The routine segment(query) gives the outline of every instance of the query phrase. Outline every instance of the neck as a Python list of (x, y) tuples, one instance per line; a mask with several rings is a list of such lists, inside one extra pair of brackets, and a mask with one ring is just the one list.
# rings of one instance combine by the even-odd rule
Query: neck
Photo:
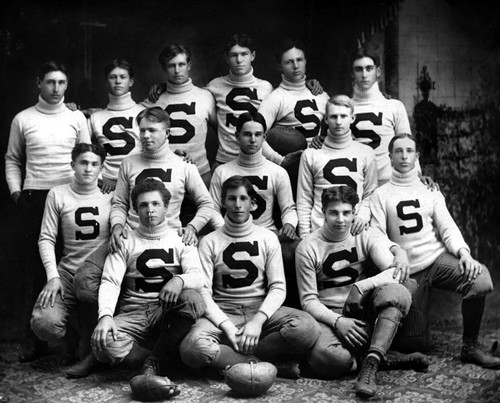
[(171, 152), (168, 139), (168, 137), (163, 145), (162, 145), (157, 149), (153, 151), (143, 150), (142, 153), (145, 158), (155, 160), (160, 159), (167, 155), (170, 151), (171, 154)]
[(63, 112), (66, 108), (65, 104), (64, 103), (64, 97), (56, 104), (51, 104), (46, 101), (40, 94), (38, 98), (38, 102), (36, 105), (36, 109), (40, 112), (46, 114), (55, 114)]
[(245, 167), (255, 167), (263, 165), (265, 159), (262, 153), (262, 149), (257, 152), (254, 154), (247, 154), (242, 151), (240, 149), (238, 157), (238, 164)]
[(110, 93), (108, 94), (109, 100), (107, 107), (108, 110), (114, 110), (118, 111), (125, 110), (129, 109), (136, 105), (136, 104), (133, 100), (130, 92), (126, 92), (128, 93), (118, 96), (116, 96)]
[(420, 182), (418, 169), (414, 168), (408, 173), (402, 173), (398, 171), (393, 168), (392, 171), (390, 181), (393, 184), (399, 186), (410, 186)]
[(371, 100), (379, 98), (384, 96), (383, 95), (379, 88), (378, 82), (375, 82), (370, 88), (365, 90), (360, 88), (356, 85), (354, 86), (354, 90), (353, 99), (356, 100)]
[(251, 232), (253, 221), (251, 214), (249, 218), (246, 222), (239, 224), (234, 222), (229, 219), (227, 213), (224, 217), (224, 225), (222, 228), (223, 232), (230, 236), (235, 237), (241, 237), (248, 236)]
[(187, 81), (181, 84), (172, 83), (168, 81), (167, 82), (167, 92), (172, 93), (182, 93), (190, 91), (193, 87), (192, 79), (190, 77)]
[(340, 232), (330, 230), (325, 222), (323, 225), (322, 229), (322, 233), (324, 237), (330, 241), (335, 242), (340, 242), (348, 238), (350, 234), (350, 230), (345, 232), (346, 233), (338, 233)]
[(306, 77), (304, 76), (301, 80), (296, 82), (288, 80), (283, 74), (281, 74), (282, 80), (280, 84), (280, 87), (284, 88), (285, 90), (294, 91), (300, 91), (305, 89), (306, 87)]
[(90, 194), (94, 193), (97, 189), (98, 188), (97, 183), (97, 181), (93, 181), (92, 183), (88, 184), (84, 184), (78, 181), (77, 177), (74, 175), (70, 183), (70, 185), (71, 189), (77, 193), (82, 194)]
[(146, 226), (140, 223), (137, 230), (140, 235), (144, 238), (151, 239), (160, 239), (164, 237), (168, 230), (167, 220), (166, 219), (161, 223), (154, 226)]
[(327, 136), (325, 139), (324, 144), (327, 147), (335, 149), (342, 149), (346, 148), (352, 144), (353, 143), (352, 134), (350, 130), (345, 134), (340, 136), (336, 135), (333, 135), (329, 130)]
[(254, 78), (253, 73), (253, 68), (251, 68), (251, 70), (247, 73), (243, 75), (237, 75), (233, 74), (230, 70), (229, 75), (229, 80), (230, 82), (239, 83), (247, 83), (251, 82)]

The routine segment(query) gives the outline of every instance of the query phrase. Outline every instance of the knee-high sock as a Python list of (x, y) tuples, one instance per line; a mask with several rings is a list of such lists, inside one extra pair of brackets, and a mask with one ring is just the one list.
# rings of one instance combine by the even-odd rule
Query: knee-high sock
[(476, 341), (478, 337), (485, 305), (485, 296), (469, 299), (462, 299), (462, 307), (463, 329), (463, 340), (464, 344), (468, 344), (472, 343)]

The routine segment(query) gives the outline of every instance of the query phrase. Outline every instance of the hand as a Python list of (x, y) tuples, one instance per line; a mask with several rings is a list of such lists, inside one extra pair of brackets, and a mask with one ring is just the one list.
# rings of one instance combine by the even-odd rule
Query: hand
[(85, 115), (86, 118), (90, 118), (90, 116), (94, 113), (98, 111), (103, 110), (102, 108), (87, 108), (80, 111)]
[(110, 253), (114, 253), (118, 251), (119, 249), (123, 247), (123, 243), (122, 238), (127, 238), (128, 236), (127, 230), (120, 224), (115, 224), (113, 227), (108, 249)]
[(348, 346), (353, 347), (360, 347), (367, 343), (369, 339), (368, 335), (364, 328), (366, 326), (364, 322), (360, 320), (351, 318), (344, 317), (340, 317), (336, 323), (336, 332), (340, 339), (345, 342)]
[(312, 140), (309, 146), (311, 148), (317, 149), (321, 149), (324, 142), (325, 138), (320, 135), (316, 135)]
[(184, 283), (182, 279), (178, 276), (174, 276), (163, 286), (159, 293), (159, 297), (160, 303), (163, 303), (165, 308), (170, 308), (176, 305), (179, 296), (183, 289)]
[(395, 267), (393, 278), (398, 280), (400, 284), (401, 283), (405, 283), (409, 278), (410, 274), (410, 264), (407, 252), (403, 248), (399, 247), (393, 247), (391, 249), (392, 252), (396, 248), (395, 254), (394, 255), (394, 259), (390, 267)]
[(152, 103), (156, 103), (159, 98), (160, 95), (166, 91), (166, 83), (162, 83), (158, 84), (154, 84), (151, 88), (148, 95), (148, 100), (152, 102)]
[(230, 345), (235, 351), (239, 352), (238, 341), (236, 334), (238, 330), (235, 325), (234, 325), (230, 319), (227, 319), (219, 325), (219, 327), (225, 334), (229, 341)]
[(344, 310), (343, 308), (344, 313), (350, 317), (360, 317), (363, 311), (365, 302), (370, 292), (363, 294), (356, 285), (353, 284), (344, 305)]
[(426, 185), (428, 190), (435, 191), (433, 190), (439, 191), (440, 189), (439, 184), (433, 181), (432, 177), (420, 175), (420, 179), (423, 184)]
[(73, 102), (69, 102), (65, 103), (65, 105), (69, 110), (74, 111), (80, 110), (79, 109), (79, 108), (77, 104)]
[(106, 346), (106, 341), (108, 333), (111, 332), (113, 338), (116, 342), (118, 335), (118, 331), (115, 323), (112, 317), (108, 315), (101, 317), (91, 337), (91, 346), (101, 352)]
[(353, 221), (351, 228), (351, 235), (356, 235), (369, 228), (369, 222), (357, 216), (356, 216)]
[(116, 187), (116, 181), (108, 178), (103, 178), (98, 180), (98, 185), (101, 190), (102, 194), (108, 194), (114, 191)]
[(61, 281), (59, 277), (54, 277), (46, 283), (39, 295), (40, 304), (43, 310), (45, 309), (50, 301), (50, 306), (54, 308), (55, 301), (58, 293), (62, 294), (61, 295), (61, 299), (64, 300), (64, 289)]
[(20, 196), (21, 196), (21, 191), (15, 191), (11, 196), (15, 204), (17, 204)]
[(177, 149), (173, 152), (177, 155), (184, 157), (183, 160), (184, 161), (191, 164), (194, 164), (194, 162), (191, 155), (189, 154), (185, 151), (178, 149)]
[(186, 245), (190, 245), (197, 246), (198, 242), (197, 233), (195, 229), (192, 225), (188, 224), (185, 228), (180, 228), (178, 231), (178, 235), (183, 237), (182, 238), (182, 242)]
[(306, 86), (311, 92), (314, 96), (318, 95), (322, 93), (323, 93), (323, 88), (317, 79), (311, 79), (306, 81)]
[(298, 238), (295, 229), (291, 224), (287, 223), (278, 231), (278, 238), (281, 240), (285, 241), (290, 240), (290, 241), (294, 240)]
[(301, 155), (303, 150), (298, 150), (287, 154), (284, 158), (284, 159), (281, 164), (281, 165), (284, 169), (288, 169), (293, 166), (297, 164), (300, 160)]
[(263, 313), (257, 312), (254, 317), (243, 326), (238, 331), (235, 335), (240, 336), (240, 338), (238, 343), (240, 351), (245, 354), (253, 354), (254, 350), (258, 344), (262, 330), (263, 324), (267, 318)]
[(463, 248), (459, 250), (460, 260), (459, 262), (461, 274), (467, 277), (467, 281), (471, 282), (475, 280), (478, 275), (482, 273), (482, 264), (476, 260), (472, 258), (470, 254), (466, 249)]

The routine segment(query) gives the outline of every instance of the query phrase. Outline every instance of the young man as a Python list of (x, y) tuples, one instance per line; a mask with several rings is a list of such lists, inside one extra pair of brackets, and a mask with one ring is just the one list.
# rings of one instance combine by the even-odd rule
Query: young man
[[(170, 123), (169, 115), (160, 107), (154, 107), (143, 110), (137, 117), (142, 145), (142, 153), (131, 155), (123, 160), (119, 172), (117, 186), (114, 193), (113, 202), (110, 218), (112, 229), (112, 236), (109, 249), (114, 252), (118, 250), (123, 238), (127, 236), (126, 226), (133, 229), (138, 226), (138, 217), (130, 199), (131, 189), (144, 179), (150, 177), (157, 178), (162, 181), (170, 192), (172, 196), (167, 214), (170, 227), (179, 229), (186, 244), (197, 244), (197, 234), (205, 225), (213, 214), (213, 204), (207, 189), (202, 180), (195, 166), (185, 161), (170, 150), (168, 139)], [(180, 206), (187, 192), (192, 196), (198, 209), (193, 219), (187, 224), (185, 228), (181, 228), (180, 217)]]
[[(78, 142), (91, 143), (86, 118), (81, 112), (69, 110), (64, 103), (64, 95), (68, 85), (68, 77), (64, 65), (54, 61), (48, 61), (40, 67), (37, 82), (40, 92), (37, 104), (17, 114), (12, 121), (7, 152), (5, 156), (5, 169), (6, 179), (12, 199), (19, 206), (25, 249), (25, 266), (29, 271), (26, 275), (29, 280), (27, 284), (28, 301), (32, 300), (26, 310), (26, 316), (30, 315), (36, 296), (44, 283), (44, 272), (37, 245), (46, 197), (50, 189), (55, 186), (70, 183), (73, 173), (71, 166), (71, 151)], [(41, 352), (41, 345), (37, 345), (21, 357), (21, 361), (35, 359)]]
[(323, 225), (324, 217), (321, 201), (323, 190), (334, 185), (348, 185), (356, 190), (361, 202), (358, 206), (357, 212), (351, 227), (353, 234), (359, 233), (368, 226), (370, 218), (369, 197), (377, 187), (377, 170), (374, 151), (369, 147), (354, 141), (350, 127), (355, 118), (352, 100), (344, 95), (336, 95), (329, 100), (326, 107), (326, 114), (325, 119), (328, 126), (327, 135), (321, 149), (317, 150), (312, 148), (305, 150), (301, 157), (299, 169), (297, 201), (297, 207), (299, 219), (299, 235), (303, 238)]
[(138, 212), (140, 223), (137, 229), (130, 232), (123, 242), (123, 247), (117, 252), (107, 256), (99, 290), (99, 321), (92, 335), (92, 348), (98, 360), (115, 364), (122, 361), (131, 351), (135, 342), (148, 349), (153, 347), (152, 354), (145, 360), (141, 373), (142, 377), (132, 383), (133, 390), (143, 382), (153, 383), (164, 390), (164, 399), (176, 395), (181, 392), (169, 379), (159, 377), (159, 362), (169, 352), (175, 351), (179, 343), (196, 319), (202, 315), (205, 308), (203, 301), (197, 290), (202, 286), (201, 266), (197, 250), (193, 245), (184, 245), (175, 228), (170, 227), (167, 220), (167, 210), (171, 195), (163, 183), (155, 179), (149, 178), (139, 182), (134, 188), (131, 197), (134, 210)]
[[(267, 229), (254, 225), (251, 214), (257, 207), (257, 195), (251, 183), (242, 176), (233, 176), (224, 182), (221, 196), (226, 213), (223, 226), (201, 239), (199, 250), (204, 274), (204, 287), (201, 294), (207, 305), (205, 316), (198, 320), (181, 344), (180, 351), (182, 360), (189, 366), (194, 368), (209, 367), (220, 370), (228, 365), (258, 359), (275, 362), (293, 359), (306, 352), (314, 345), (318, 336), (318, 326), (310, 316), (304, 312), (291, 308), (281, 306), (285, 298), (286, 290), (280, 246), (277, 236)], [(298, 370), (288, 375), (298, 377)]]
[[(221, 193), (223, 183), (232, 176), (240, 175), (248, 179), (255, 188), (257, 196), (257, 205), (255, 210), (251, 212), (254, 224), (269, 229), (277, 234), (282, 247), (285, 272), (287, 283), (287, 306), (299, 307), (295, 281), (295, 262), (294, 254), (298, 241), (296, 231), (298, 219), (289, 178), (285, 169), (267, 160), (262, 154), (262, 146), (266, 138), (266, 124), (264, 118), (258, 112), (246, 113), (239, 116), (236, 126), (236, 138), (240, 145), (240, 150), (238, 158), (230, 162), (218, 166), (214, 172), (210, 187), (210, 192), (215, 206), (214, 221), (219, 229), (224, 223)], [(281, 220), (281, 227), (279, 231), (274, 219), (275, 205), (275, 199), (278, 203)]]
[(136, 116), (145, 108), (141, 105), (136, 104), (132, 98), (130, 90), (134, 83), (134, 72), (131, 64), (125, 60), (115, 59), (104, 67), (104, 76), (108, 90), (109, 102), (106, 109), (92, 113), (90, 123), (92, 130), (92, 135), (101, 146), (106, 150), (107, 156), (102, 173), (101, 189), (108, 194), (115, 189), (120, 165), (124, 157), (131, 153), (139, 152), (140, 137)]
[(191, 67), (191, 53), (188, 47), (177, 44), (171, 44), (162, 50), (159, 56), (160, 65), (166, 76), (166, 89), (154, 103), (147, 100), (142, 103), (147, 106), (160, 106), (169, 114), (171, 124), (169, 142), (172, 149), (179, 150), (190, 155), (200, 174), (207, 188), (209, 187), (211, 174), (206, 147), (208, 126), (216, 126), (216, 117), (215, 102), (211, 93), (205, 89), (194, 86), (189, 74)]
[[(76, 145), (71, 154), (74, 176), (70, 184), (55, 186), (48, 194), (40, 232), (39, 245), (40, 255), (46, 271), (47, 281), (41, 292), (33, 310), (31, 325), (34, 332), (41, 340), (50, 341), (62, 339), (68, 332), (69, 320), (77, 305), (76, 292), (73, 282), (76, 270), (80, 267), (93, 250), (108, 242), (110, 234), (109, 219), (111, 204), (111, 195), (102, 193), (97, 186), (97, 181), (105, 160), (105, 151), (99, 146), (83, 143)], [(84, 309), (78, 311), (77, 321), (81, 329), (73, 329), (81, 334), (82, 346), (81, 351), (86, 355), (83, 375), (87, 374), (95, 363), (92, 359), (89, 343), (90, 329), (95, 326), (94, 316), (89, 324), (85, 322), (90, 315), (82, 315)], [(56, 261), (56, 242), (60, 231), (62, 233), (63, 254), (58, 264)], [(76, 371), (70, 366), (65, 372), (67, 377), (78, 377), (82, 371)]]
[(408, 251), (410, 263), (410, 273), (404, 273), (404, 277), (411, 275), (419, 284), (457, 292), (463, 296), (462, 306), (463, 332), (461, 358), (462, 362), (470, 362), (486, 368), (500, 368), (500, 358), (493, 357), (481, 350), (478, 339), (485, 301), (485, 295), (493, 290), (493, 285), (489, 272), (485, 266), (471, 257), (469, 248), (465, 242), (459, 229), (448, 211), (443, 195), (437, 191), (431, 192), (420, 182), (415, 166), (419, 156), (415, 139), (411, 134), (398, 134), (389, 142), (389, 153), (393, 169), (390, 182), (381, 187), (374, 192), (371, 199), (372, 221), (371, 225), (381, 229), (392, 240)]
[[(376, 392), (375, 376), (380, 362), (384, 360), (402, 318), (408, 313), (411, 303), (411, 292), (398, 281), (408, 262), (405, 252), (376, 229), (370, 229), (354, 236), (350, 233), (355, 207), (360, 198), (352, 187), (342, 186), (324, 189), (321, 200), (325, 223), (300, 243), (296, 252), (297, 281), (303, 309), (314, 317), (321, 325), (321, 334), (309, 356), (308, 363), (316, 376), (328, 379), (335, 379), (357, 368), (357, 360), (366, 352), (356, 386), (356, 395), (371, 398)], [(420, 357), (399, 357), (395, 361), (405, 361), (405, 365), (426, 368)], [(369, 278), (370, 258), (381, 273)]]

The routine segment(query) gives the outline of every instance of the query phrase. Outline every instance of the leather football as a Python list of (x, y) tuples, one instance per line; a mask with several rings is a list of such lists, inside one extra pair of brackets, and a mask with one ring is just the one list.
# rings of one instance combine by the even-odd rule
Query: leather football
[(225, 374), (225, 382), (233, 391), (239, 394), (249, 396), (257, 396), (266, 392), (272, 386), (276, 379), (277, 369), (273, 364), (266, 362), (259, 362), (251, 361), (248, 363), (240, 363), (226, 367)]
[(151, 401), (166, 400), (181, 393), (177, 385), (172, 384), (167, 378), (159, 376), (141, 375), (137, 375), (131, 379), (129, 383), (134, 397), (139, 400), (144, 401)]

